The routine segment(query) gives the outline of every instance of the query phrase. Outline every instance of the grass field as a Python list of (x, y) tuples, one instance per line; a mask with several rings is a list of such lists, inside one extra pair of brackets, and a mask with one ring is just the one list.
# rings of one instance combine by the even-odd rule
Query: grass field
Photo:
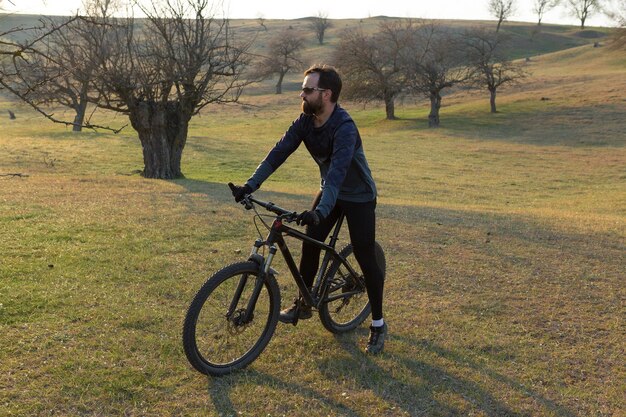
[[(383, 355), (371, 358), (362, 353), (367, 327), (339, 338), (325, 331), (317, 319), (279, 328), (267, 349), (249, 369), (221, 379), (207, 379), (191, 369), (183, 354), (180, 335), (187, 306), (202, 283), (220, 266), (245, 258), (256, 235), (250, 213), (233, 203), (225, 182), (243, 182), (297, 114), (297, 93), (247, 97), (256, 107), (212, 108), (194, 120), (182, 161), (186, 179), (168, 181), (145, 180), (135, 173), (142, 168), (141, 148), (133, 132), (77, 134), (46, 121), (14, 103), (2, 102), (0, 115), (16, 109), (18, 120), (0, 119), (0, 312), (0, 416), (210, 415), (219, 416), (623, 416), (626, 409), (625, 328), (626, 208), (626, 58), (623, 51), (586, 46), (532, 58), (532, 76), (524, 86), (500, 92), (498, 114), (489, 115), (488, 94), (460, 93), (444, 98), (441, 129), (427, 129), (427, 103), (405, 104), (398, 108), (399, 121), (385, 121), (383, 109), (344, 103), (357, 121), (379, 189), (378, 238), (387, 253), (386, 314), (391, 332)], [(316, 188), (318, 171), (301, 149), (264, 186), (258, 196), (298, 211), (307, 207)], [(296, 293), (283, 264), (277, 263), (284, 304)]]

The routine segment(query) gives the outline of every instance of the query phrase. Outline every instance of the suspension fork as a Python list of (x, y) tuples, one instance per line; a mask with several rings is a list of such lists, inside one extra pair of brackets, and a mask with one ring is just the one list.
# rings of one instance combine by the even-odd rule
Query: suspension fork
[(246, 309), (243, 322), (248, 323), (253, 320), (254, 310), (264, 284), (268, 275), (274, 271), (270, 267), (273, 259), (278, 249), (272, 244), (269, 248), (269, 252), (268, 256), (263, 263), (259, 264), (259, 271), (256, 276), (255, 285)]
[[(232, 316), (236, 309), (249, 278), (249, 274), (245, 274), (241, 276), (238, 284), (232, 299), (226, 315), (229, 319)], [(254, 244), (249, 259), (258, 263), (262, 262), (262, 256), (258, 254), (259, 248), (263, 246), (264, 242), (260, 239), (257, 239)], [(245, 310), (248, 311), (248, 308)], [(255, 288), (256, 291), (256, 285)], [(257, 297), (258, 300), (258, 294)]]
[[(266, 260), (258, 252), (260, 247), (269, 243), (257, 238), (252, 251), (249, 260), (254, 261), (258, 266), (258, 270), (255, 279), (254, 287), (247, 304), (243, 315), (239, 324), (246, 324), (252, 321), (254, 314), (254, 310), (259, 297), (268, 274), (277, 274), (271, 267), (271, 263), (277, 251), (275, 244), (269, 244), (269, 254)], [(241, 277), (230, 306), (228, 314), (229, 318), (233, 314), (238, 304), (244, 289), (250, 277), (248, 273)]]

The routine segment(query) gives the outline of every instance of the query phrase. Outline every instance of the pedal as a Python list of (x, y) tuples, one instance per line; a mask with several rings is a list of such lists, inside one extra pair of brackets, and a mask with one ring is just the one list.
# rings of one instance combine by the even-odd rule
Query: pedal
[(292, 325), (295, 326), (296, 326), (299, 320), (300, 312), (300, 311), (303, 301), (301, 294), (298, 298), (298, 299), (296, 302), (296, 307), (294, 319), (293, 318)]

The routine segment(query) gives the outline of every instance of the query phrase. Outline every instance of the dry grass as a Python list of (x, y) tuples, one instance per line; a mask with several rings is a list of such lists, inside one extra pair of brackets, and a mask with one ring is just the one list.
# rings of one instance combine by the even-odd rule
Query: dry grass
[[(384, 121), (384, 110), (347, 104), (359, 124), (368, 156), (380, 188), (378, 237), (387, 252), (386, 315), (391, 331), (385, 354), (370, 358), (361, 352), (367, 328), (339, 338), (327, 333), (316, 319), (293, 326), (281, 326), (264, 354), (247, 370), (222, 379), (207, 379), (194, 372), (185, 361), (180, 339), (182, 320), (193, 294), (213, 270), (245, 256), (255, 236), (249, 213), (232, 203), (225, 182), (244, 180), (296, 114), (295, 95), (246, 97), (261, 107), (213, 109), (195, 120), (183, 160), (184, 181), (152, 181), (132, 173), (142, 166), (140, 147), (130, 131), (119, 136), (91, 133), (77, 135), (45, 122), (20, 107), (17, 121), (1, 120), (0, 173), (23, 173), (25, 177), (0, 177), (0, 394), (0, 415), (98, 415), (481, 416), (617, 416), (623, 414), (626, 371), (624, 367), (626, 238), (625, 66), (617, 52), (588, 48), (532, 59), (533, 77), (526, 88), (501, 93), (499, 114), (489, 115), (486, 95), (447, 96), (440, 130), (427, 129), (425, 106), (403, 105), (397, 122)], [(304, 151), (300, 151), (263, 187), (262, 196), (297, 210), (307, 207), (315, 187), (317, 171)], [(287, 303), (295, 292), (284, 267), (278, 264), (280, 285)]]

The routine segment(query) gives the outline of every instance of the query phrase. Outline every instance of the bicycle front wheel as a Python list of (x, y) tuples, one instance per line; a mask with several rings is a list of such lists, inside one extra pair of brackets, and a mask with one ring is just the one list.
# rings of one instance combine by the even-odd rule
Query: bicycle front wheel
[[(270, 341), (278, 320), (280, 304), (280, 296), (278, 284), (272, 275), (266, 277), (261, 284), (257, 264), (253, 262), (241, 262), (224, 268), (208, 279), (196, 295), (189, 308), (185, 319), (183, 331), (183, 344), (186, 356), (193, 367), (201, 373), (214, 376), (224, 375), (247, 366), (259, 356)], [(254, 289), (257, 283), (260, 287), (252, 315), (248, 317), (246, 312), (254, 293)]]
[[(357, 277), (353, 276), (341, 261), (334, 260), (330, 265), (325, 280), (327, 288), (326, 294), (327, 302), (320, 304), (319, 313), (320, 319), (325, 328), (334, 333), (344, 333), (352, 330), (359, 326), (370, 314), (371, 308), (367, 294), (363, 275), (353, 253), (352, 245), (348, 244), (339, 252), (355, 270)], [(386, 267), (385, 257), (381, 246), (376, 242), (375, 254), (377, 262), (384, 275)]]

